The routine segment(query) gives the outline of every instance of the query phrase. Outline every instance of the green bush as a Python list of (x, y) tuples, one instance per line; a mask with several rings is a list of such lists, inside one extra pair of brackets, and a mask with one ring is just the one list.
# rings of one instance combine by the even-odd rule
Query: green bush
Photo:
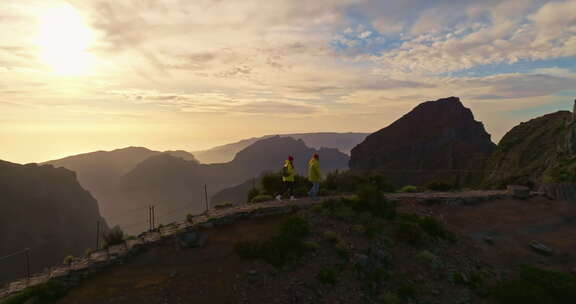
[(310, 226), (308, 222), (304, 219), (300, 217), (294, 216), (287, 219), (280, 227), (279, 231), (280, 235), (292, 237), (302, 238), (310, 234)]
[(308, 222), (301, 218), (297, 217), (292, 217), (283, 222), (280, 226), (276, 234), (272, 237), (266, 240), (241, 242), (237, 243), (235, 247), (236, 252), (242, 257), (248, 259), (261, 259), (276, 267), (281, 267), (302, 257), (306, 251), (310, 249), (308, 245), (302, 239), (309, 234), (310, 230)]
[(50, 280), (45, 283), (43, 283), (29, 287), (18, 293), (4, 300), (1, 304), (14, 304), (37, 303), (41, 303), (45, 304), (54, 303), (66, 294), (66, 287), (61, 283), (55, 280)]
[(353, 206), (356, 212), (368, 212), (375, 217), (379, 217), (389, 219), (395, 218), (396, 214), (396, 206), (395, 202), (386, 200), (386, 199), (382, 191), (380, 191), (377, 187), (373, 186), (364, 186), (358, 193), (358, 198), (355, 205)]
[(405, 282), (401, 284), (400, 283), (399, 289), (398, 287), (397, 293), (401, 299), (405, 300), (405, 301), (413, 299), (417, 298), (416, 297), (417, 291), (413, 284), (412, 284)]
[(413, 246), (420, 246), (424, 244), (427, 240), (426, 233), (422, 229), (417, 223), (409, 222), (400, 222), (396, 230), (396, 239), (402, 242), (408, 243)]
[(334, 244), (334, 248), (339, 256), (347, 260), (350, 258), (350, 250), (348, 245), (344, 240), (340, 239)]
[(505, 281), (501, 283), (493, 289), (492, 294), (499, 303), (514, 304), (564, 304), (575, 303), (576, 295), (576, 276), (563, 272), (539, 269), (534, 267), (525, 266), (521, 268), (519, 278)]
[(67, 265), (71, 265), (76, 259), (74, 256), (70, 255), (69, 255), (65, 257), (63, 261), (63, 264)]
[(261, 194), (251, 199), (253, 200), (249, 202), (252, 203), (258, 203), (262, 202), (271, 201), (275, 199), (270, 195), (266, 194)]
[(403, 303), (399, 296), (395, 293), (390, 292), (386, 292), (382, 297), (382, 302), (380, 303), (387, 304), (399, 304)]
[(323, 235), (326, 240), (330, 242), (334, 243), (338, 242), (341, 238), (339, 234), (333, 231), (324, 231)]
[(403, 187), (397, 192), (404, 193), (412, 193), (421, 192), (419, 188), (415, 186), (409, 185), (407, 185)]
[(323, 284), (335, 286), (337, 282), (337, 280), (339, 273), (336, 269), (328, 267), (323, 267), (317, 275), (317, 279)]
[(193, 224), (194, 222), (194, 216), (191, 214), (187, 214), (186, 217), (186, 222), (190, 224)]
[(248, 193), (247, 196), (247, 201), (248, 203), (252, 202), (254, 198), (261, 194), (259, 189), (255, 188), (251, 188)]
[(332, 193), (353, 193), (358, 191), (363, 187), (369, 185), (376, 187), (379, 191), (386, 192), (393, 192), (395, 189), (383, 175), (377, 173), (363, 174), (354, 173), (349, 171), (345, 172), (334, 171), (328, 174), (322, 184), (321, 187)]
[(230, 208), (234, 206), (234, 204), (230, 202), (225, 202), (221, 204), (219, 204), (214, 206), (215, 209), (223, 209)]
[(452, 189), (453, 187), (451, 184), (444, 181), (431, 181), (425, 184), (425, 188), (426, 188), (433, 191), (448, 191)]
[(311, 241), (305, 241), (304, 244), (305, 248), (309, 250), (315, 251), (321, 248), (321, 247), (317, 242)]
[(104, 234), (103, 236), (104, 242), (104, 247), (106, 248), (110, 246), (118, 245), (124, 243), (124, 238), (125, 234), (119, 226), (114, 226), (109, 232)]
[(422, 217), (415, 214), (399, 214), (398, 217), (398, 223), (410, 223), (418, 225), (427, 235), (434, 238), (454, 241), (456, 240), (454, 235), (446, 229), (443, 223), (433, 217)]
[(281, 192), (283, 188), (282, 174), (279, 172), (275, 172), (277, 173), (267, 173), (262, 176), (261, 181), (263, 192), (270, 195), (276, 195), (276, 194)]

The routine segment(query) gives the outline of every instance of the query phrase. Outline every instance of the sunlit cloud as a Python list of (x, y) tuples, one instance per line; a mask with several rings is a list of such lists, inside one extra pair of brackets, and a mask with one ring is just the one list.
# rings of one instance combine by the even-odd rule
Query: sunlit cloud
[[(0, 106), (7, 115), (0, 122), (0, 139), (22, 149), (50, 130), (50, 136), (68, 138), (66, 128), (88, 129), (94, 142), (90, 147), (102, 144), (101, 148), (152, 143), (163, 148), (198, 150), (210, 145), (264, 134), (315, 131), (373, 131), (381, 128), (420, 102), (448, 96), (460, 96), (485, 124), (497, 141), (512, 124), (531, 118), (523, 109), (538, 107), (556, 111), (564, 98), (569, 105), (576, 75), (576, 1), (489, 0), (389, 1), (372, 0), (266, 1), (161, 0), (153, 1), (71, 0), (0, 1)], [(44, 160), (52, 155), (21, 156), (13, 152), (6, 157), (16, 160)], [(162, 135), (151, 139), (150, 134), (172, 134), (183, 141), (176, 147), (171, 139), (162, 146)], [(63, 151), (75, 144), (71, 142), (58, 149)], [(113, 137), (108, 130), (118, 129)]]

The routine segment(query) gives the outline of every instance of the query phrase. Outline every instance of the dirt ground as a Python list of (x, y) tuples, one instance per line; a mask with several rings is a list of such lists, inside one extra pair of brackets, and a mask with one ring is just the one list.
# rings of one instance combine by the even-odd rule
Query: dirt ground
[[(351, 261), (343, 262), (329, 245), (322, 240), (318, 233), (328, 230), (339, 233), (354, 251), (361, 252), (371, 245), (369, 240), (354, 236), (349, 227), (336, 220), (328, 220), (308, 211), (306, 214), (317, 233), (312, 239), (322, 247), (291, 268), (278, 270), (263, 262), (242, 260), (233, 250), (237, 241), (262, 239), (273, 234), (279, 223), (287, 216), (278, 216), (242, 221), (206, 231), (207, 243), (202, 248), (182, 250), (166, 246), (159, 246), (131, 259), (128, 263), (105, 270), (84, 281), (58, 303), (64, 304), (119, 303), (364, 303), (362, 287), (352, 270)], [(441, 272), (421, 266), (414, 258), (420, 250), (403, 245), (392, 248), (395, 266), (392, 275), (418, 287), (420, 298), (432, 303), (491, 303), (490, 299), (475, 298), (466, 288), (448, 283), (447, 273), (452, 270), (474, 269), (489, 270), (497, 280), (510, 273), (520, 264), (536, 265), (540, 267), (568, 271), (576, 268), (576, 205), (539, 197), (526, 200), (498, 200), (474, 206), (452, 206), (443, 204), (424, 207), (406, 200), (400, 203), (398, 211), (432, 215), (445, 222), (448, 228), (456, 233), (459, 239), (457, 244), (434, 250), (448, 264)], [(316, 277), (320, 267), (326, 265), (344, 268), (339, 282), (335, 287), (319, 284)], [(542, 255), (529, 247), (530, 241), (537, 241), (551, 248), (554, 253), (550, 256)]]
[[(510, 199), (493, 201), (474, 206), (452, 206), (444, 204), (426, 207), (406, 203), (402, 208), (406, 210), (416, 211), (423, 214), (429, 214), (443, 219), (450, 229), (470, 238), (478, 248), (479, 253), (486, 262), (492, 265), (503, 267), (513, 267), (520, 264), (536, 265), (540, 267), (568, 271), (576, 269), (576, 204), (562, 201), (555, 201), (542, 197), (536, 197), (526, 200), (514, 200)], [(528, 246), (533, 241), (541, 243), (553, 250), (553, 254), (545, 257)], [(493, 244), (484, 240), (490, 238)]]

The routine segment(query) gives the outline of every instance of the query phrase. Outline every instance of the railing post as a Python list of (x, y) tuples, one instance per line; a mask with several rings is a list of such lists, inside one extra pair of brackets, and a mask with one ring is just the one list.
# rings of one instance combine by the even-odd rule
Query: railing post
[(155, 207), (156, 206), (152, 205), (152, 230), (154, 230), (156, 226), (155, 225)]
[(208, 197), (207, 190), (207, 186), (205, 183), (204, 188), (205, 199), (206, 207), (206, 213), (208, 212), (209, 208)]
[(30, 249), (28, 248), (27, 247), (25, 251), (26, 259), (26, 275), (28, 280), (30, 280)]
[(96, 245), (95, 250), (98, 250), (99, 248), (99, 244), (100, 228), (100, 220), (97, 220), (97, 224), (96, 241)]
[(152, 232), (152, 206), (148, 206), (148, 232)]

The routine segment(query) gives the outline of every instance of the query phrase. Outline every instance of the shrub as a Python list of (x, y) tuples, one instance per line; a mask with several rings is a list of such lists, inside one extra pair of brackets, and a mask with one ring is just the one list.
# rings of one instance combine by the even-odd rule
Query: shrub
[(401, 299), (406, 300), (414, 299), (416, 296), (417, 292), (415, 287), (412, 284), (405, 282), (401, 284), (400, 283), (399, 289), (398, 287), (397, 293)]
[(350, 256), (350, 251), (347, 243), (341, 239), (339, 239), (334, 245), (334, 247), (338, 255), (343, 258), (347, 260)]
[(553, 303), (564, 304), (573, 303), (576, 298), (576, 276), (566, 273), (555, 271), (539, 269), (534, 267), (525, 266), (521, 268), (519, 278), (502, 282), (498, 286), (493, 289), (492, 294), (499, 303), (514, 304), (520, 304)]
[(252, 202), (254, 198), (261, 194), (259, 189), (255, 188), (251, 188), (248, 193), (247, 196), (247, 201), (248, 203)]
[(427, 250), (422, 250), (424, 251), (420, 251), (416, 256), (416, 259), (423, 262), (427, 264), (432, 264), (437, 258), (437, 256)]
[(104, 241), (104, 247), (107, 248), (107, 247), (116, 245), (121, 244), (124, 242), (124, 233), (120, 227), (119, 226), (115, 226), (107, 233), (105, 233), (103, 237)]
[(338, 276), (339, 274), (337, 270), (329, 267), (323, 267), (317, 275), (317, 279), (323, 284), (332, 285), (332, 286), (336, 285)]
[(319, 244), (317, 242), (311, 241), (307, 241), (303, 243), (306, 249), (315, 251), (321, 248)]
[(70, 255), (69, 255), (65, 257), (63, 261), (63, 264), (70, 266), (76, 259), (74, 256)]
[(319, 213), (323, 211), (324, 209), (322, 204), (316, 204), (311, 207), (311, 211), (315, 213)]
[(296, 237), (301, 238), (307, 236), (310, 232), (310, 226), (308, 222), (304, 219), (300, 217), (294, 216), (287, 219), (280, 227), (279, 231), (281, 235), (292, 237)]
[(429, 236), (440, 239), (454, 239), (453, 235), (445, 229), (444, 225), (440, 221), (435, 218), (431, 217), (422, 217), (418, 222), (420, 226)]
[(351, 231), (358, 234), (362, 234), (366, 233), (366, 230), (364, 226), (362, 225), (352, 225), (350, 229), (351, 229)]
[(426, 242), (427, 238), (425, 233), (422, 229), (417, 223), (407, 222), (400, 222), (396, 230), (396, 238), (400, 241), (405, 242), (413, 246), (421, 246)]
[(404, 193), (413, 193), (420, 192), (419, 188), (415, 186), (409, 185), (407, 185), (403, 187), (397, 192)]
[(354, 173), (349, 171), (345, 172), (334, 171), (328, 174), (321, 187), (331, 192), (340, 193), (351, 193), (359, 191), (363, 187), (369, 185), (376, 187), (379, 191), (388, 192), (393, 192), (394, 188), (383, 175), (377, 173), (361, 174)]
[(234, 206), (234, 204), (230, 202), (225, 202), (221, 204), (219, 204), (214, 206), (215, 209), (222, 209), (229, 208)]
[(84, 253), (84, 257), (88, 258), (89, 257), (96, 251), (90, 248), (87, 248)]
[(366, 235), (371, 238), (376, 237), (382, 234), (384, 230), (385, 226), (385, 223), (380, 219), (374, 219), (364, 224), (364, 230)]
[(402, 302), (402, 301), (399, 296), (395, 293), (390, 292), (386, 292), (382, 297), (382, 303), (385, 304), (401, 304)]
[(337, 233), (333, 231), (324, 231), (323, 235), (325, 239), (329, 241), (330, 242), (335, 243), (341, 239), (341, 238), (338, 233)]
[(297, 217), (293, 217), (286, 220), (279, 228), (276, 235), (268, 239), (259, 241), (238, 242), (235, 247), (236, 251), (241, 257), (249, 259), (261, 259), (269, 263), (274, 266), (279, 267), (283, 266), (302, 257), (309, 248), (303, 241), (302, 238), (309, 234), (309, 225), (304, 219)]
[(187, 214), (186, 217), (186, 222), (190, 224), (193, 224), (194, 222), (194, 216), (191, 214)]
[(257, 203), (269, 201), (275, 200), (274, 199), (271, 195), (265, 194), (261, 194), (255, 197), (254, 197), (250, 203)]
[(396, 215), (396, 205), (394, 202), (386, 200), (382, 191), (378, 190), (375, 186), (365, 186), (360, 190), (358, 194), (358, 198), (354, 206), (355, 211), (360, 212), (368, 212), (372, 215), (376, 217), (380, 217), (388, 219), (393, 219)]
[(275, 173), (267, 173), (262, 176), (261, 181), (262, 187), (264, 191), (264, 193), (271, 195), (273, 195), (281, 192), (283, 187), (282, 177), (281, 173), (277, 172)]
[(442, 222), (433, 217), (422, 217), (415, 214), (400, 214), (398, 217), (398, 222), (403, 223), (412, 223), (417, 225), (429, 236), (434, 238), (454, 241), (456, 239), (454, 235), (446, 229)]
[(425, 187), (428, 189), (434, 191), (448, 191), (452, 189), (453, 187), (452, 185), (444, 181), (431, 181), (427, 183), (426, 182)]
[(36, 303), (53, 303), (62, 297), (66, 294), (66, 287), (61, 283), (55, 280), (49, 280), (49, 281), (29, 287), (14, 295), (4, 300), (1, 304), (13, 304)]

